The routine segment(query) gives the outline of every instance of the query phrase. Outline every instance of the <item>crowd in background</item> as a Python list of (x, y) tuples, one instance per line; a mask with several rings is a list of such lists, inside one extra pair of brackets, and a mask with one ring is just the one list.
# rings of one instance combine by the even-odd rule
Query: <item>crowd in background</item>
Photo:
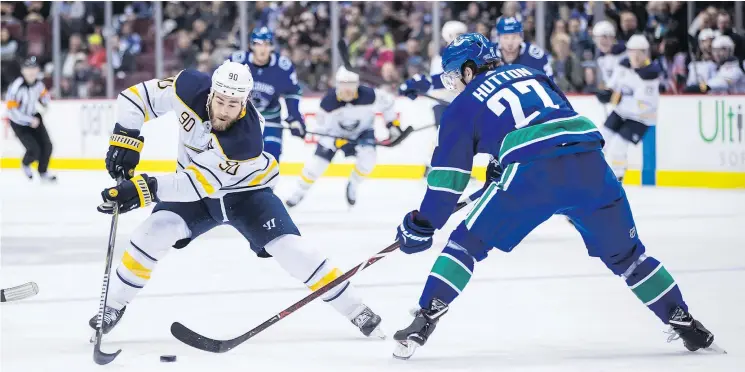
[[(115, 71), (115, 90), (119, 91), (135, 83), (155, 77), (155, 31), (152, 2), (113, 2), (114, 32), (109, 36), (104, 30), (104, 2), (61, 2), (61, 47), (62, 53), (61, 96), (71, 98), (101, 97), (105, 95), (105, 68), (109, 62)], [(431, 59), (441, 51), (433, 42), (433, 30), (432, 2), (340, 2), (342, 36), (348, 44), (352, 63), (370, 76), (394, 86), (417, 73), (429, 73)], [(696, 2), (694, 23), (687, 25), (687, 7), (685, 2), (623, 2), (604, 3), (604, 17), (617, 25), (617, 39), (626, 40), (635, 33), (643, 33), (650, 40), (652, 56), (665, 68), (664, 90), (674, 93), (685, 83), (688, 63), (694, 54), (698, 58), (707, 58), (697, 47), (697, 34), (707, 27), (731, 37), (736, 45), (735, 55), (741, 60), (745, 58), (745, 40), (733, 30), (733, 2)], [(165, 73), (170, 76), (187, 67), (210, 72), (240, 46), (240, 22), (236, 3), (227, 1), (206, 2), (166, 2), (163, 7), (164, 61)], [(268, 25), (275, 33), (276, 51), (292, 60), (306, 92), (323, 91), (330, 86), (332, 49), (330, 10), (328, 2), (259, 2), (248, 2), (249, 28)], [(591, 37), (595, 17), (592, 2), (546, 2), (546, 50), (551, 54), (555, 80), (566, 92), (590, 92), (595, 89), (597, 72), (594, 60), (598, 53)], [(2, 2), (2, 91), (20, 74), (20, 64), (25, 57), (35, 55), (42, 62), (46, 81), (50, 86), (53, 70), (52, 57), (51, 2)], [(441, 25), (450, 20), (460, 20), (468, 26), (470, 32), (478, 32), (496, 41), (495, 24), (499, 16), (516, 16), (523, 22), (525, 42), (535, 41), (536, 2), (441, 2)], [(113, 52), (107, 55), (105, 42), (111, 44)]]

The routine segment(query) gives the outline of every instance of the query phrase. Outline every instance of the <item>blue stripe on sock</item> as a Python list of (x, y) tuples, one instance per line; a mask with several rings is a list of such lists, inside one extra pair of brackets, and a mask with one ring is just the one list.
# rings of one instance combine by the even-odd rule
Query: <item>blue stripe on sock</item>
[(314, 271), (311, 275), (305, 282), (303, 283), (307, 285), (308, 283), (318, 272), (325, 264), (327, 261), (328, 260), (324, 260)]
[(344, 286), (337, 294), (332, 297), (328, 299), (325, 299), (322, 301), (326, 302), (330, 302), (338, 298), (349, 286), (350, 282), (348, 281), (347, 281)]
[(154, 262), (158, 262), (158, 260), (149, 255), (143, 250), (136, 245), (131, 241), (130, 240), (130, 244), (138, 251), (149, 259)]
[(117, 269), (116, 273), (119, 279), (125, 284), (134, 288), (142, 289), (144, 286), (139, 286), (132, 283), (123, 278), (121, 274), (120, 274)]

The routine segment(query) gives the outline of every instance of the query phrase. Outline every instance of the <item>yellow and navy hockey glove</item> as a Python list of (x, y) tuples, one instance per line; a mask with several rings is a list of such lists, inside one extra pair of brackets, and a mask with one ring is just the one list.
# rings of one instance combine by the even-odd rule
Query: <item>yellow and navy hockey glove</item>
[(127, 181), (126, 180), (114, 187), (104, 189), (101, 194), (104, 203), (98, 206), (97, 210), (102, 213), (108, 214), (112, 214), (114, 203), (118, 203), (120, 213), (124, 213), (139, 208), (147, 206), (154, 201), (158, 203), (157, 192), (157, 180), (144, 174), (140, 174)]
[(135, 169), (140, 159), (140, 153), (144, 145), (144, 137), (140, 135), (140, 130), (126, 129), (117, 123), (109, 142), (110, 145), (106, 157), (106, 168), (112, 178), (123, 177), (127, 179), (133, 178)]
[(400, 127), (400, 123), (398, 119), (394, 119), (393, 121), (386, 124), (386, 126), (389, 132), (389, 141), (393, 142), (394, 141), (400, 137), (403, 133)]

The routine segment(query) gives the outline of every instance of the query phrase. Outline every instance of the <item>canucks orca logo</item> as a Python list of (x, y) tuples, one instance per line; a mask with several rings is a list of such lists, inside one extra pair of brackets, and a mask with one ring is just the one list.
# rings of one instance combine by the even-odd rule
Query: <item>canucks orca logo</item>
[(253, 104), (257, 110), (262, 111), (266, 109), (269, 105), (270, 101), (264, 97), (261, 93), (254, 90), (251, 94), (251, 98)]
[(352, 131), (358, 128), (360, 124), (360, 123), (359, 119), (355, 121), (341, 121), (339, 124), (341, 128), (347, 131)]

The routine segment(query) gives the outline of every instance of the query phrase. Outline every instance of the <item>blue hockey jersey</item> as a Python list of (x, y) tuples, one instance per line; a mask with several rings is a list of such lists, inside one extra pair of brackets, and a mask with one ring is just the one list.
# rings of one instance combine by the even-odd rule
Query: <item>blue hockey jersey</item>
[(483, 153), (492, 155), (504, 166), (513, 163), (524, 163), (538, 159), (601, 149), (603, 145), (603, 138), (593, 123), (575, 112), (565, 96), (549, 77), (537, 70), (519, 65), (506, 65), (475, 77), (447, 108), (443, 114), (436, 147), (431, 162), (432, 169), (427, 178), (428, 189), (419, 210), (423, 216), (436, 228), (441, 228), (452, 212), (454, 206), (469, 181), (475, 154)]
[(281, 105), (279, 100), (280, 96), (284, 97), (288, 112), (288, 122), (295, 120), (303, 120), (299, 110), (299, 100), (302, 95), (302, 89), (299, 84), (294, 66), (288, 58), (272, 53), (269, 61), (266, 65), (260, 66), (254, 63), (253, 52), (238, 51), (231, 56), (229, 60), (248, 65), (254, 78), (254, 87), (251, 93), (251, 98), (254, 105), (264, 117), (266, 121), (266, 126), (275, 127), (281, 127)]

